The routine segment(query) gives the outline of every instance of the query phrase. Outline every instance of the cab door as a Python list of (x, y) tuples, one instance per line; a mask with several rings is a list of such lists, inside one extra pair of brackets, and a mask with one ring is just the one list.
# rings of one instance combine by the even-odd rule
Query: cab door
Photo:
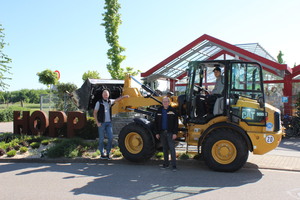
[(252, 125), (259, 126), (257, 125), (266, 126), (266, 117), (264, 95), (263, 87), (262, 70), (261, 66), (257, 63), (241, 62), (232, 62), (229, 67), (228, 74), (229, 79), (227, 87), (227, 96), (229, 100), (227, 104), (228, 108), (228, 115), (232, 116), (233, 121), (240, 120), (245, 121), (248, 125)]

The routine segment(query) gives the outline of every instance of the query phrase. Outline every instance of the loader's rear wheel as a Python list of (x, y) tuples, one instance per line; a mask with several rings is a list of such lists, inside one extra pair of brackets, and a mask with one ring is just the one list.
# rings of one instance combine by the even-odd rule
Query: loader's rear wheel
[(228, 128), (222, 128), (214, 131), (208, 136), (204, 142), (202, 149), (204, 159), (208, 167), (214, 170), (219, 171), (223, 171), (230, 172), (235, 171), (241, 168), (246, 162), (248, 158), (248, 149), (245, 141), (241, 135), (233, 130)]
[(136, 162), (144, 161), (147, 160), (153, 156), (155, 152), (155, 144), (154, 139), (152, 135), (148, 130), (137, 123), (131, 123), (122, 128), (122, 129), (119, 135), (119, 144), (120, 150), (122, 153), (125, 159)]

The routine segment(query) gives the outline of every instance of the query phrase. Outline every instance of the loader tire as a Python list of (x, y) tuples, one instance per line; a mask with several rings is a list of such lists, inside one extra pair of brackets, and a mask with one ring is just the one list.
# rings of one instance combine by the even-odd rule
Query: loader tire
[(120, 132), (119, 137), (119, 144), (120, 150), (122, 153), (125, 159), (135, 162), (141, 162), (145, 161), (149, 159), (154, 155), (155, 151), (155, 144), (154, 139), (152, 135), (146, 128), (142, 126), (137, 123), (131, 123), (122, 128)]
[(231, 172), (236, 171), (243, 167), (247, 160), (249, 152), (245, 141), (241, 135), (235, 131), (229, 128), (221, 128), (216, 130), (215, 130), (209, 134), (207, 138), (206, 138), (202, 147), (203, 157), (207, 166), (212, 169), (216, 171)]

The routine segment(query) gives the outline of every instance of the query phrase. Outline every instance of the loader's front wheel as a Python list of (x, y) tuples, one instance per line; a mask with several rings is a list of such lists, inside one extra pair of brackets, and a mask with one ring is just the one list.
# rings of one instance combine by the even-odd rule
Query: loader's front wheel
[(212, 131), (206, 139), (203, 144), (202, 150), (204, 159), (208, 167), (214, 170), (219, 171), (225, 171), (230, 172), (235, 171), (241, 168), (246, 162), (248, 158), (248, 154), (249, 152), (246, 143), (241, 135), (235, 131), (229, 128), (223, 128)]
[(120, 150), (122, 153), (125, 159), (136, 162), (144, 161), (147, 160), (153, 156), (155, 152), (155, 144), (154, 139), (151, 133), (144, 127), (137, 123), (131, 123), (122, 128), (122, 129), (119, 135), (119, 144)]

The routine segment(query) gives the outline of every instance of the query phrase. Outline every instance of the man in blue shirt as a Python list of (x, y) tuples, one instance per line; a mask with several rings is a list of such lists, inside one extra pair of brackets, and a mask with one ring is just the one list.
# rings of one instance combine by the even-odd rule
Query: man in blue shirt
[(155, 122), (156, 138), (161, 140), (163, 148), (164, 158), (163, 169), (168, 168), (170, 163), (169, 162), (169, 152), (170, 150), (171, 157), (172, 171), (176, 171), (177, 167), (176, 166), (176, 159), (175, 144), (174, 140), (177, 138), (178, 126), (178, 116), (175, 109), (170, 106), (170, 100), (167, 96), (162, 99), (163, 106), (160, 107), (157, 112), (155, 116)]

